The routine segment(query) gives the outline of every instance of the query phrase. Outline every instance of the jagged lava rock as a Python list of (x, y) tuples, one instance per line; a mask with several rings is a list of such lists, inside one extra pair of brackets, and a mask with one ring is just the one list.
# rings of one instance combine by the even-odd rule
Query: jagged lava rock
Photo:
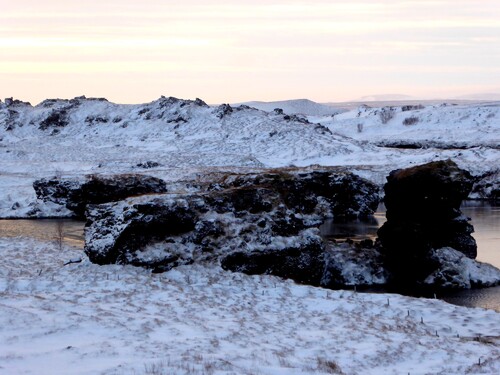
[(396, 170), (391, 172), (384, 187), (386, 212), (387, 221), (379, 231), (379, 237), (385, 247), (389, 249), (397, 248), (404, 243), (417, 253), (422, 252), (426, 253), (430, 248), (453, 247), (473, 259), (477, 256), (477, 246), (471, 235), (473, 228), (468, 222), (467, 218), (461, 214), (460, 207), (462, 200), (466, 199), (473, 186), (473, 179), (469, 172), (462, 170), (451, 160), (433, 162), (406, 169)]
[[(219, 256), (227, 255), (241, 249), (251, 252), (273, 251), (278, 252), (286, 248), (296, 248), (303, 252), (307, 252), (309, 243), (322, 243), (318, 231), (310, 228), (315, 218), (317, 223), (321, 221), (319, 217), (308, 217), (307, 222), (283, 205), (279, 193), (266, 188), (239, 188), (196, 194), (180, 194), (147, 196), (128, 199), (120, 202), (89, 206), (87, 211), (86, 238), (85, 251), (92, 262), (103, 264), (113, 263), (128, 264), (150, 268), (157, 272), (165, 271), (180, 264), (187, 264), (194, 261), (217, 260)], [(276, 234), (276, 219), (294, 221), (295, 233), (285, 237)], [(260, 205), (255, 205), (256, 200), (260, 201)]]
[(208, 190), (222, 189), (235, 187), (262, 186), (278, 191), (283, 198), (285, 204), (301, 213), (309, 214), (317, 210), (323, 210), (322, 215), (338, 219), (355, 218), (363, 218), (372, 215), (378, 206), (379, 200), (378, 187), (372, 183), (352, 173), (334, 169), (323, 168), (311, 171), (285, 169), (271, 170), (265, 173), (236, 175), (229, 175), (221, 182), (212, 184)]
[(471, 194), (471, 198), (476, 199), (486, 199), (491, 201), (496, 202), (500, 201), (500, 169), (488, 172), (479, 177), (478, 175), (476, 183), (475, 183)]
[(74, 212), (77, 217), (83, 218), (85, 211), (87, 205), (118, 201), (128, 197), (146, 194), (163, 193), (167, 191), (166, 183), (162, 180), (158, 178), (150, 176), (137, 174), (129, 174), (125, 175), (103, 176), (91, 175), (84, 181), (77, 179), (41, 179), (34, 182), (33, 184), (38, 200), (53, 202), (57, 204), (64, 205), (70, 210)]
[(396, 281), (409, 284), (420, 283), (428, 276), (440, 268), (441, 262), (437, 261), (434, 250), (446, 247), (450, 247), (473, 259), (477, 256), (477, 244), (472, 236), (473, 228), (466, 217), (460, 212), (460, 204), (468, 195), (472, 187), (473, 179), (469, 173), (461, 169), (451, 160), (433, 162), (406, 169), (392, 171), (387, 178), (387, 182), (384, 186), (387, 222), (379, 229), (378, 234), (383, 251), (387, 257), (387, 266), (394, 276)]
[[(252, 274), (265, 273), (280, 276), (315, 285), (329, 282), (325, 277), (325, 244), (317, 228), (326, 216), (341, 212), (341, 207), (345, 207), (344, 215), (366, 215), (376, 208), (378, 197), (376, 185), (349, 174), (324, 170), (320, 172), (275, 171), (261, 174), (225, 176), (223, 180), (208, 185), (206, 191), (188, 194), (168, 194), (133, 198), (120, 202), (89, 206), (87, 211), (86, 240), (85, 250), (91, 261), (101, 264), (113, 263), (128, 264), (150, 268), (157, 272), (165, 271), (177, 265), (200, 261), (220, 261), (224, 269)], [(348, 188), (348, 181), (352, 181), (351, 192), (341, 205), (336, 205), (336, 197), (342, 197), (341, 191)], [(332, 181), (319, 190), (320, 181)], [(300, 196), (297, 189), (308, 186)], [(348, 202), (352, 203), (353, 207), (348, 207)]]
[(471, 191), (474, 180), (470, 173), (461, 169), (451, 160), (433, 162), (405, 169), (399, 169), (391, 172), (384, 187), (385, 195), (384, 201), (387, 211), (388, 220), (395, 219), (416, 222), (440, 222), (454, 218), (460, 215), (459, 211), (461, 202), (468, 197), (469, 192)]
[(467, 257), (459, 251), (449, 247), (446, 247), (434, 250), (430, 253), (430, 258), (437, 266), (432, 273), (426, 277), (423, 283), (441, 288), (468, 289), (472, 287), (486, 287), (498, 285), (500, 282), (500, 270), (490, 264), (478, 262)]

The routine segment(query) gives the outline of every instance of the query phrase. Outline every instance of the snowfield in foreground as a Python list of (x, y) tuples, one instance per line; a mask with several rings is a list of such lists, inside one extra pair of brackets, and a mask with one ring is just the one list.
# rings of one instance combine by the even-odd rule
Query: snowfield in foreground
[[(2, 266), (0, 270), (0, 374), (408, 374), (500, 374), (500, 314), (491, 310), (462, 308), (438, 300), (418, 299), (388, 294), (364, 294), (351, 291), (335, 291), (300, 285), (279, 278), (226, 272), (214, 265), (183, 266), (163, 274), (152, 274), (145, 270), (128, 266), (100, 266), (90, 263), (78, 248), (64, 248), (62, 256), (57, 244), (18, 238), (0, 239)], [(83, 257), (82, 263), (62, 266), (66, 260)]]

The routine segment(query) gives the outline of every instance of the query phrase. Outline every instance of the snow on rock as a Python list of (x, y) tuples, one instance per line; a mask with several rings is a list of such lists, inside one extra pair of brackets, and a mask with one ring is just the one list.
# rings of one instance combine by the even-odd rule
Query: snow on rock
[(494, 286), (500, 284), (500, 270), (489, 264), (475, 261), (467, 257), (462, 253), (452, 248), (446, 247), (431, 251), (430, 259), (437, 264), (437, 269), (430, 274), (424, 281), (425, 284), (446, 288), (454, 288), (469, 289), (472, 287), (485, 287)]
[(487, 199), (493, 201), (500, 201), (500, 169), (495, 169), (497, 170), (492, 170), (476, 178), (477, 181), (474, 185), (471, 195), (472, 199)]
[(78, 218), (84, 218), (85, 210), (88, 204), (96, 204), (108, 202), (118, 201), (128, 197), (146, 194), (163, 193), (167, 191), (166, 185), (165, 181), (151, 176), (136, 174), (129, 174), (125, 175), (118, 175), (106, 176), (88, 175), (85, 180), (75, 179), (60, 179), (56, 178), (48, 179), (41, 179), (34, 182), (33, 186), (38, 199), (44, 202), (49, 202), (64, 206), (73, 212)]
[(251, 273), (269, 273), (317, 285), (323, 277), (324, 245), (318, 229), (314, 229), (328, 216), (349, 217), (360, 217), (373, 214), (378, 202), (378, 190), (376, 186), (352, 174), (326, 170), (305, 171), (299, 170), (272, 170), (260, 174), (238, 175), (228, 175), (222, 180), (208, 184), (203, 191), (196, 193), (174, 193), (163, 195), (151, 195), (130, 199), (120, 202), (89, 206), (87, 212), (86, 243), (85, 250), (91, 261), (101, 264), (118, 263), (147, 267), (157, 272), (162, 272), (182, 264), (222, 258), (223, 268)]
[(336, 289), (348, 286), (363, 286), (384, 285), (389, 283), (391, 279), (391, 275), (387, 269), (385, 262), (384, 256), (380, 253), (379, 249), (371, 244), (363, 244), (357, 243), (353, 245), (348, 243), (342, 243), (336, 244), (328, 243), (325, 255), (325, 271), (320, 284), (325, 287)]

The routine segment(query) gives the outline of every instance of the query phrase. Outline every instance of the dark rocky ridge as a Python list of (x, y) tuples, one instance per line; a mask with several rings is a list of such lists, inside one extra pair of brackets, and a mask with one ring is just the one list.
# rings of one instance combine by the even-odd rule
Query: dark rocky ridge
[(88, 176), (86, 180), (74, 179), (57, 179), (59, 178), (37, 180), (33, 184), (37, 198), (45, 202), (49, 201), (58, 204), (66, 206), (69, 210), (73, 211), (76, 217), (80, 218), (84, 218), (85, 210), (88, 204), (97, 204), (122, 200), (128, 197), (146, 194), (159, 193), (163, 193), (167, 191), (166, 184), (163, 180), (150, 176), (135, 174), (128, 175), (108, 176)]
[(260, 173), (240, 175), (236, 174), (225, 176), (221, 181), (209, 184), (207, 190), (211, 191), (231, 188), (252, 187), (258, 186), (268, 188), (279, 192), (286, 205), (306, 214), (312, 213), (322, 203), (326, 204), (327, 216), (334, 217), (338, 219), (365, 217), (372, 215), (377, 208), (379, 202), (378, 187), (357, 175), (332, 168), (309, 171), (297, 169), (278, 169)]

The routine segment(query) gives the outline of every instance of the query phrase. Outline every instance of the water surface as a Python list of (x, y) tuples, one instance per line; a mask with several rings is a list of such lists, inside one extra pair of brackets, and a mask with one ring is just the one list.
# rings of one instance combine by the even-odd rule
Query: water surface
[(46, 241), (58, 241), (60, 237), (64, 243), (83, 248), (84, 244), (84, 235), (83, 231), (85, 222), (71, 219), (39, 219), (33, 220), (19, 219), (13, 220), (0, 220), (0, 237), (4, 238), (13, 237), (28, 237)]

